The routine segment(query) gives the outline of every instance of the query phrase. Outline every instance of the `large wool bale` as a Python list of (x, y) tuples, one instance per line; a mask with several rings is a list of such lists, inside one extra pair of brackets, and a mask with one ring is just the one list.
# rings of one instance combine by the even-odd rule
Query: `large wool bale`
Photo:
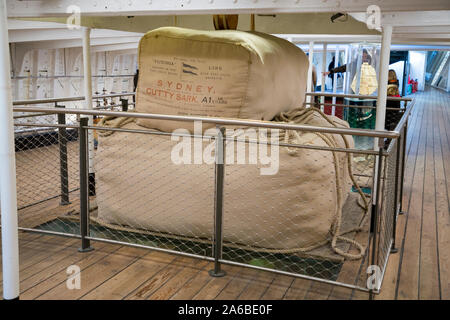
[[(228, 30), (212, 31), (202, 31), (172, 27), (164, 27), (146, 33), (141, 40), (139, 46), (139, 77), (136, 95), (136, 112), (177, 115), (210, 116), (264, 120), (271, 120), (277, 113), (301, 106), (305, 97), (307, 73), (309, 62), (302, 50), (288, 41), (263, 33)], [(138, 125), (170, 132), (177, 128), (193, 129), (191, 123), (139, 119)]]
[[(224, 242), (258, 250), (272, 250), (276, 252), (294, 252), (305, 251), (322, 244), (334, 236), (341, 212), (351, 188), (347, 154), (342, 152), (321, 151), (301, 148), (291, 150), (281, 146), (279, 152), (279, 169), (274, 175), (261, 175), (261, 168), (268, 167), (260, 162), (253, 164), (236, 164), (237, 150), (226, 147), (226, 154), (234, 153), (233, 162), (227, 161), (225, 166), (223, 232)], [(180, 164), (173, 161), (172, 152), (179, 142), (162, 135), (136, 134), (128, 132), (117, 132), (109, 136), (101, 136), (96, 158), (98, 221), (107, 225), (157, 233), (174, 238), (211, 239), (213, 233), (214, 217), (214, 164)], [(320, 134), (309, 132), (296, 134), (281, 131), (281, 136), (288, 135), (288, 143), (321, 147), (353, 148), (353, 139), (335, 134)], [(316, 126), (332, 126), (316, 110), (303, 110), (305, 124)], [(199, 141), (203, 151), (209, 149), (214, 153), (214, 142), (193, 138), (190, 157), (194, 158), (194, 144)], [(347, 123), (335, 117), (329, 117), (336, 127), (348, 127)], [(134, 129), (142, 128), (134, 123), (128, 123), (123, 128)], [(249, 143), (246, 147), (246, 158), (250, 159), (251, 149)], [(244, 139), (245, 131), (241, 133), (235, 131), (235, 137)]]

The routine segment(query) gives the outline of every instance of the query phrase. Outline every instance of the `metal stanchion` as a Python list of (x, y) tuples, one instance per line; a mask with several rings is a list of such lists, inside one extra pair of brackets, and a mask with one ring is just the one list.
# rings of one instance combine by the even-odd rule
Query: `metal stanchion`
[(403, 142), (402, 136), (401, 136), (397, 139), (396, 143), (397, 143), (396, 149), (397, 148), (396, 160), (395, 177), (395, 183), (394, 206), (393, 219), (392, 240), (391, 253), (396, 253), (398, 252), (398, 248), (396, 248), (396, 234), (397, 216), (397, 211), (399, 208), (399, 203), (398, 205), (399, 197), (399, 179), (400, 167), (399, 169), (400, 162), (400, 158), (401, 146)]
[(121, 103), (122, 109), (123, 112), (127, 112), (128, 110), (128, 99), (124, 99), (122, 98), (120, 99)]
[(402, 142), (403, 140), (402, 151), (402, 157), (401, 162), (402, 166), (400, 184), (400, 205), (399, 214), (401, 215), (406, 213), (403, 209), (403, 192), (404, 178), (405, 168), (406, 150), (407, 140), (408, 124), (408, 120), (406, 120), (403, 131), (403, 137)]
[(214, 237), (214, 269), (209, 271), (210, 276), (217, 277), (222, 277), (226, 275), (225, 271), (221, 270), (221, 264), (219, 260), (222, 258), (222, 240), (223, 208), (223, 198), (224, 176), (224, 158), (225, 160), (224, 151), (224, 138), (225, 128), (218, 128), (218, 133), (215, 146), (216, 157), (215, 180), (215, 206)]
[[(383, 158), (383, 139), (379, 139), (379, 146), (378, 163), (377, 167), (378, 173), (376, 181), (376, 186), (375, 203), (373, 207), (372, 216), (372, 226), (371, 230), (372, 234), (372, 246), (371, 265), (378, 266), (377, 255), (377, 243), (378, 223), (379, 215), (381, 208), (380, 202), (381, 198), (381, 177)], [(372, 300), (374, 299), (374, 290), (370, 288), (369, 295), (369, 299)]]
[(89, 197), (88, 160), (89, 162), (88, 153), (88, 136), (85, 127), (88, 126), (89, 118), (87, 117), (81, 117), (80, 120), (79, 136), (80, 172), (80, 224), (81, 246), (79, 249), (80, 252), (88, 252), (94, 249), (90, 245), (90, 240), (85, 238), (89, 235)]
[[(60, 205), (66, 205), (70, 204), (69, 198), (68, 177), (68, 170), (67, 147), (67, 133), (66, 128), (62, 127), (58, 127), (58, 139), (60, 159), (60, 171), (61, 193), (61, 198)], [(65, 125), (66, 123), (65, 114), (62, 113), (57, 115), (59, 125)], [(59, 105), (55, 103), (55, 108), (65, 108), (65, 106)]]

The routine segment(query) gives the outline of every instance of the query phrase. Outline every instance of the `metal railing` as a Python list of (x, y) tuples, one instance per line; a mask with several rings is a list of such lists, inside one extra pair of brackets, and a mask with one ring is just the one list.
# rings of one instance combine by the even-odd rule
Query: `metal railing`
[[(13, 106), (24, 105), (31, 105), (42, 104), (55, 103), (66, 102), (81, 101), (85, 100), (85, 96), (75, 96), (73, 97), (57, 98), (37, 99), (23, 100), (19, 100), (13, 101)], [(118, 98), (129, 96), (134, 96), (136, 92), (124, 92), (122, 93), (106, 94), (102, 95), (98, 95), (92, 96), (93, 100), (108, 98), (115, 98), (120, 97)]]
[[(18, 107), (19, 102), (15, 102), (14, 112), (58, 115), (58, 123), (52, 124), (37, 122), (17, 125), (39, 129), (43, 127), (55, 130), (56, 136), (41, 136), (31, 147), (16, 147), (19, 209), (19, 225), (22, 230), (81, 238), (81, 251), (91, 250), (91, 240), (141, 247), (214, 261), (212, 276), (223, 276), (222, 263), (248, 267), (326, 283), (375, 294), (379, 292), (382, 279), (373, 287), (367, 288), (367, 266), (378, 266), (383, 278), (391, 249), (395, 248), (395, 232), (397, 215), (402, 212), (402, 200), (407, 124), (413, 104), (410, 99), (397, 99), (404, 102), (404, 107), (398, 110), (402, 115), (393, 131), (377, 131), (370, 129), (332, 127), (232, 119), (62, 108)], [(286, 154), (302, 151), (305, 157), (314, 157), (320, 161), (329, 161), (333, 157), (350, 157), (356, 182), (373, 205), (368, 208), (369, 224), (358, 226), (362, 230), (347, 232), (349, 236), (363, 244), (365, 249), (360, 258), (361, 268), (357, 276), (351, 279), (342, 278), (341, 271), (351, 260), (340, 256), (330, 249), (329, 242), (316, 250), (290, 252), (276, 247), (276, 243), (293, 240), (294, 236), (283, 235), (280, 230), (301, 230), (297, 235), (307, 240), (314, 232), (302, 227), (295, 213), (290, 219), (278, 212), (285, 210), (282, 202), (277, 212), (267, 207), (263, 203), (275, 204), (274, 196), (279, 192), (255, 188), (262, 179), (227, 163), (225, 150), (229, 142), (262, 145), (258, 139), (229, 136), (224, 129), (228, 126), (246, 128), (273, 129), (294, 132), (378, 139), (380, 149), (317, 145), (289, 141), (263, 142), (268, 147), (277, 146)], [(216, 127), (215, 133), (169, 133), (137, 126), (113, 127), (103, 125), (89, 126), (85, 116), (110, 117), (124, 117), (136, 120), (157, 120), (207, 123)], [(214, 142), (215, 156), (214, 166), (194, 165), (185, 170), (163, 161), (173, 150), (172, 137), (188, 138)], [(99, 147), (94, 151), (97, 183), (96, 196), (89, 196), (88, 161), (88, 130), (99, 133)], [(353, 185), (342, 210), (343, 225), (350, 230), (361, 218), (361, 210), (357, 208), (360, 199)], [(289, 205), (293, 207), (310, 205), (301, 195), (293, 194)], [(194, 221), (196, 210), (211, 210), (208, 221)], [(260, 200), (247, 212), (244, 205), (250, 194)], [(65, 124), (67, 115), (77, 115), (80, 120), (78, 124)], [(197, 174), (200, 182), (194, 189), (186, 189), (192, 182), (192, 174)], [(288, 164), (299, 165), (298, 158), (286, 156)], [(353, 249), (340, 243), (340, 250), (350, 253)], [(107, 152), (122, 149), (120, 157)], [(23, 104), (46, 103), (50, 101), (36, 100)], [(231, 217), (240, 217), (238, 229)], [(270, 228), (280, 223), (278, 231), (270, 232)], [(116, 183), (108, 185), (105, 177), (111, 178)], [(70, 100), (51, 99), (52, 104)], [(239, 231), (241, 227), (248, 228), (247, 233)], [(190, 212), (189, 216), (181, 215), (181, 211)], [(128, 218), (137, 212), (145, 214)], [(321, 208), (310, 208), (319, 213)], [(265, 196), (267, 191), (272, 197)]]

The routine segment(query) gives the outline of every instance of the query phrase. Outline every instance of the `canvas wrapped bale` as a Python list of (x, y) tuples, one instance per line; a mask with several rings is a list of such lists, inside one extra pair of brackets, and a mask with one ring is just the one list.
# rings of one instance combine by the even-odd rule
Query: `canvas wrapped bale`
[[(226, 245), (239, 247), (243, 249), (279, 253), (295, 253), (308, 252), (320, 246), (327, 245), (339, 254), (349, 258), (360, 258), (363, 252), (362, 246), (356, 243), (359, 253), (350, 254), (338, 248), (337, 242), (344, 240), (351, 243), (352, 239), (345, 239), (342, 228), (342, 208), (350, 192), (352, 181), (350, 158), (348, 153), (296, 148), (279, 147), (279, 169), (272, 175), (262, 175), (260, 169), (267, 166), (259, 162), (255, 164), (236, 164), (238, 147), (229, 148), (229, 140), (224, 151), (228, 154), (233, 153), (234, 162), (226, 161), (225, 169), (223, 238)], [(214, 163), (184, 164), (173, 160), (173, 152), (182, 140), (163, 135), (140, 134), (128, 132), (116, 132), (108, 135), (100, 135), (99, 146), (96, 156), (97, 195), (98, 211), (97, 221), (108, 226), (154, 234), (169, 238), (210, 242), (213, 236), (214, 214)], [(307, 132), (281, 131), (278, 139), (282, 142), (314, 147), (353, 148), (353, 139), (348, 136)], [(327, 117), (318, 110), (302, 108), (278, 115), (275, 120), (318, 126), (348, 127), (347, 123), (335, 117)], [(214, 141), (204, 141), (200, 138), (192, 138), (188, 157), (194, 163), (194, 143), (200, 143), (202, 151), (209, 150), (214, 160)], [(130, 120), (113, 119), (124, 129), (143, 129)], [(248, 128), (241, 131), (227, 131), (227, 136), (239, 139), (248, 134)], [(248, 142), (245, 150), (248, 160), (252, 152)], [(270, 145), (262, 146), (271, 149)]]
[[(139, 46), (139, 78), (136, 95), (136, 112), (178, 115), (210, 116), (230, 118), (241, 118), (261, 120), (271, 120), (276, 114), (301, 106), (305, 98), (307, 72), (309, 63), (303, 51), (288, 41), (264, 33), (229, 30), (211, 31), (203, 31), (171, 27), (165, 27), (148, 32), (141, 40)], [(150, 128), (154, 128), (169, 132), (179, 128), (193, 129), (190, 123), (182, 122), (173, 122), (145, 119), (139, 119), (137, 124)]]

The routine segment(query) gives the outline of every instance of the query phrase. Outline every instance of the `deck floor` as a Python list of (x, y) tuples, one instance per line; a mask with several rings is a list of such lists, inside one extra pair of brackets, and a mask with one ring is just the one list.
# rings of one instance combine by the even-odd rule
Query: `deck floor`
[[(222, 278), (213, 278), (208, 275), (213, 263), (158, 252), (151, 250), (97, 242), (92, 243), (96, 250), (88, 253), (78, 253), (79, 240), (54, 236), (20, 232), (20, 283), (21, 299), (229, 299), (368, 299), (368, 294), (322, 283), (245, 268), (223, 265), (227, 275)], [(390, 256), (381, 292), (376, 299), (450, 299), (450, 215), (449, 211), (450, 185), (450, 95), (436, 89), (428, 89), (424, 92), (415, 94), (416, 106), (410, 119), (407, 149), (408, 154), (406, 168), (403, 205), (408, 214), (399, 216), (396, 240), (399, 252)], [(77, 265), (81, 270), (81, 290), (68, 290), (66, 284), (68, 276), (67, 267)], [(350, 265), (346, 273), (351, 274), (355, 266)]]

